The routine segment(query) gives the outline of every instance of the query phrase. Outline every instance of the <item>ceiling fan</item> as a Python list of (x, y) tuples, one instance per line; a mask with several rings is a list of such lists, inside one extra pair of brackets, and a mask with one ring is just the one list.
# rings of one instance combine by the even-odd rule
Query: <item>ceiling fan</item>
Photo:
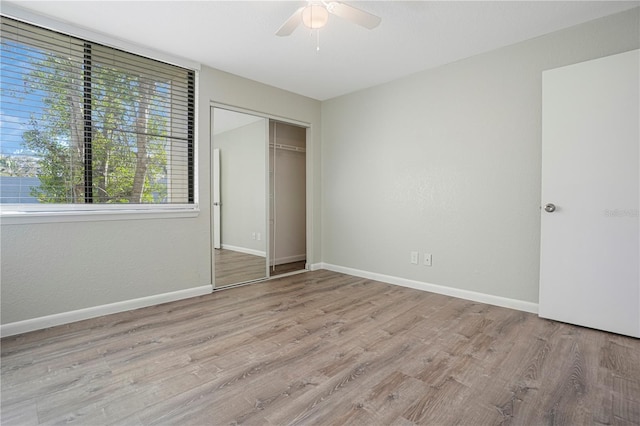
[(329, 14), (337, 16), (346, 20), (362, 26), (368, 29), (372, 29), (378, 26), (381, 22), (381, 18), (368, 12), (362, 10), (338, 1), (309, 1), (308, 5), (300, 8), (294, 12), (278, 30), (276, 36), (289, 36), (301, 23), (308, 28), (313, 29), (318, 29), (324, 27), (328, 20)]

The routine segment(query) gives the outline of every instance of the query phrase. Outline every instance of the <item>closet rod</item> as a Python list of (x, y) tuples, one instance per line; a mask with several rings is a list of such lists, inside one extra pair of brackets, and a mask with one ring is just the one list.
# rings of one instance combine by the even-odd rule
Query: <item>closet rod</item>
[(301, 153), (307, 152), (305, 148), (287, 145), (281, 144), (269, 144), (270, 149), (271, 148), (280, 149), (298, 152), (303, 152)]

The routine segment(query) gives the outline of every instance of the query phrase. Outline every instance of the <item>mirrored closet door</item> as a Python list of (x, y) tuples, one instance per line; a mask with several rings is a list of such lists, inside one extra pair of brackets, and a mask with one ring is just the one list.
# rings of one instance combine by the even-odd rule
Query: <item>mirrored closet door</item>
[(212, 108), (213, 173), (212, 186), (212, 208), (215, 284), (216, 288), (265, 279), (268, 275), (267, 196), (267, 142), (268, 120), (262, 117), (219, 108)]

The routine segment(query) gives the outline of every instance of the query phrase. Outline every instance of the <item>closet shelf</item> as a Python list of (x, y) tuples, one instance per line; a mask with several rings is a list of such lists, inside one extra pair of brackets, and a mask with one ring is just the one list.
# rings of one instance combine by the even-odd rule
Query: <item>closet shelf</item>
[(281, 144), (269, 144), (269, 147), (272, 148), (285, 150), (299, 152), (303, 153), (306, 152), (305, 148), (287, 145)]

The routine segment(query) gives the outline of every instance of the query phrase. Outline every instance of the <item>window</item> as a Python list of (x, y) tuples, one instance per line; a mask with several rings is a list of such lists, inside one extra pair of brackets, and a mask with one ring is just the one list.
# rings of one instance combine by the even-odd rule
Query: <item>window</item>
[(65, 208), (96, 208), (194, 204), (195, 71), (168, 64), (17, 21), (3, 16), (1, 21), (0, 144), (0, 205), (17, 204), (20, 209), (52, 207)]

